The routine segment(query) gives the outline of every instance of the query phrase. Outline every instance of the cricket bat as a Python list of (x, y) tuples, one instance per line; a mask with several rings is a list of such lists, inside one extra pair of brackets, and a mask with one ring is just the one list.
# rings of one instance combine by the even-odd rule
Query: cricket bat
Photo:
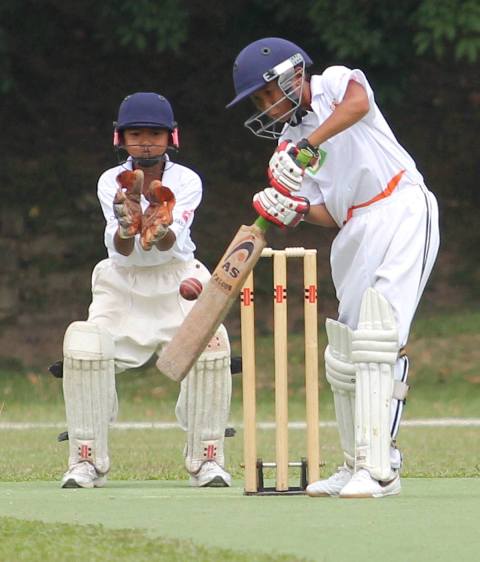
[(237, 232), (212, 274), (211, 278), (203, 290), (195, 304), (170, 342), (165, 346), (156, 363), (157, 368), (165, 375), (173, 380), (179, 382), (186, 376), (213, 336), (238, 296), (248, 275), (256, 264), (266, 243), (265, 233), (270, 223), (262, 217), (258, 217), (251, 226), (242, 225)]

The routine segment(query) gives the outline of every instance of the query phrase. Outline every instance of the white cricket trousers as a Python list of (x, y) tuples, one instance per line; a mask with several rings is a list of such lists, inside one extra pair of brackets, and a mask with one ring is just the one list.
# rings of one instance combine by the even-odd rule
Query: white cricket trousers
[(389, 302), (393, 308), (398, 323), (400, 347), (406, 344), (412, 319), (432, 269), (439, 247), (438, 207), (434, 195), (422, 185), (400, 185), (391, 196), (364, 208), (355, 210), (353, 216), (341, 230), (333, 242), (331, 254), (332, 276), (339, 302), (339, 321), (346, 324), (353, 330), (357, 327), (362, 296), (367, 288), (372, 287), (381, 293)]
[(186, 262), (175, 260), (166, 264), (145, 267), (135, 266), (125, 267), (117, 265), (109, 258), (97, 263), (92, 275), (92, 302), (90, 306), (88, 320), (105, 328), (113, 337), (115, 344), (115, 369), (116, 373), (143, 365), (166, 343), (170, 340), (195, 302), (183, 299), (179, 293), (179, 287), (182, 280), (189, 277), (195, 277), (204, 284), (210, 279), (210, 274), (206, 267), (196, 259)]

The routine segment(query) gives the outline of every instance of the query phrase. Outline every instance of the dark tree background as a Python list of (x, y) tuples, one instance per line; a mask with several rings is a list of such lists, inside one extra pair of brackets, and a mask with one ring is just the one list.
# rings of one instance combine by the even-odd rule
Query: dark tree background
[[(96, 181), (101, 172), (117, 162), (111, 146), (112, 124), (123, 96), (136, 91), (159, 91), (172, 101), (180, 128), (182, 149), (176, 159), (196, 169), (204, 179), (205, 196), (193, 230), (199, 258), (212, 268), (240, 223), (252, 222), (251, 195), (265, 183), (265, 165), (274, 146), (256, 138), (241, 126), (250, 109), (247, 105), (226, 112), (224, 106), (234, 96), (230, 70), (236, 54), (248, 43), (263, 36), (281, 36), (301, 44), (313, 59), (318, 71), (333, 63), (362, 68), (366, 72), (382, 109), (400, 141), (412, 153), (430, 188), (438, 195), (441, 209), (442, 249), (426, 298), (426, 307), (478, 305), (480, 275), (478, 261), (479, 160), (478, 135), (480, 120), (480, 3), (476, 0), (406, 0), (402, 2), (375, 0), (298, 0), (294, 2), (252, 0), (243, 2), (152, 0), (114, 0), (73, 2), (68, 0), (0, 0), (0, 66), (1, 174), (0, 247), (3, 257), (0, 272), (0, 356), (31, 362), (60, 353), (62, 332), (71, 320), (85, 318), (89, 301), (89, 276), (94, 264), (106, 254), (103, 244), (103, 219), (96, 197)], [(328, 249), (333, 233), (303, 224), (297, 232), (271, 232), (272, 245), (307, 245), (319, 248), (324, 312), (334, 314), (335, 302), (329, 278)]]

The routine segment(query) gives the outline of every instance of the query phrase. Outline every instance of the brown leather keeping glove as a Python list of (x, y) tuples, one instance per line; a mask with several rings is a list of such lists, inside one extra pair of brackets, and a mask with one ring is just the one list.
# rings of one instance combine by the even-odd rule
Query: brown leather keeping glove
[(144, 214), (143, 218), (141, 236), (141, 243), (142, 247), (145, 251), (149, 251), (158, 241), (165, 237), (168, 231), (168, 226), (173, 223), (173, 216), (172, 212), (175, 204), (175, 197), (172, 191), (167, 187), (163, 186), (160, 180), (153, 180), (150, 185), (146, 197), (149, 202), (149, 205)]
[(140, 200), (143, 187), (144, 175), (142, 170), (129, 171), (127, 170), (118, 175), (116, 179), (119, 186), (114, 198), (113, 205), (114, 214), (117, 219), (119, 227), (118, 232), (120, 238), (131, 238), (141, 232), (142, 224), (142, 212)]

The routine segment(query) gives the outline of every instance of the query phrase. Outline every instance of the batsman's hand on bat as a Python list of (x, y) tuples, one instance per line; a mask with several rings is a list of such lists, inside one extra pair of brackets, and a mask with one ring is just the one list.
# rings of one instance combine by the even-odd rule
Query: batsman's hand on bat
[(149, 202), (149, 205), (144, 214), (143, 219), (140, 240), (143, 250), (148, 251), (159, 241), (167, 235), (169, 226), (173, 223), (173, 216), (172, 212), (175, 204), (175, 197), (172, 191), (167, 187), (163, 186), (160, 180), (153, 180), (150, 185), (146, 197)]
[(320, 151), (309, 143), (306, 139), (302, 139), (297, 145), (288, 140), (282, 141), (278, 146), (271, 158), (269, 162), (267, 173), (270, 185), (284, 195), (288, 195), (299, 190), (303, 179), (306, 168), (316, 164), (320, 156)]
[(292, 228), (298, 225), (305, 217), (308, 213), (310, 208), (310, 204), (307, 198), (294, 195), (285, 195), (281, 193), (275, 188), (269, 187), (255, 194), (253, 198), (253, 206), (258, 213), (267, 220), (280, 227), (288, 227)]
[(142, 211), (140, 201), (143, 185), (144, 176), (141, 170), (130, 171), (126, 170), (118, 175), (116, 179), (119, 186), (113, 201), (113, 210), (118, 222), (118, 236), (123, 239), (133, 238), (136, 234), (141, 232), (142, 218)]

